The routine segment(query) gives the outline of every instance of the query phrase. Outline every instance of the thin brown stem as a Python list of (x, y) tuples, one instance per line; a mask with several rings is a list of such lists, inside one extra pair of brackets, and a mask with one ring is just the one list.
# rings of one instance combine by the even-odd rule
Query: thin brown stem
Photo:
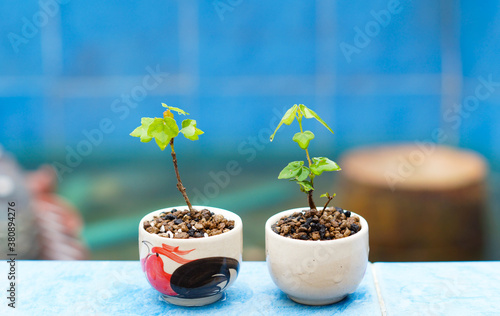
[(310, 209), (312, 210), (316, 209), (315, 202), (314, 204), (313, 197), (313, 190), (311, 190), (307, 192), (307, 196)]
[(333, 197), (331, 196), (329, 196), (327, 201), (324, 206), (323, 211), (325, 211), (328, 205), (333, 199)]
[(173, 163), (177, 179), (177, 187), (183, 196), (190, 211), (193, 211), (192, 206), (186, 192), (186, 190), (182, 183), (178, 169), (177, 159), (176, 154), (174, 150), (174, 138), (172, 138), (170, 142), (171, 152), (172, 150), (171, 156), (172, 154)]

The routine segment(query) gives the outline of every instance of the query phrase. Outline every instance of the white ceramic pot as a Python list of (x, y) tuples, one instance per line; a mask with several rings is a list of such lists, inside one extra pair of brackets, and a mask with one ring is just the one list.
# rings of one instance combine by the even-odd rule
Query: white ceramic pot
[(365, 273), (368, 261), (369, 246), (368, 235), (368, 224), (364, 218), (352, 212), (350, 214), (359, 216), (361, 227), (360, 231), (353, 235), (342, 239), (317, 241), (292, 239), (279, 235), (272, 231), (272, 227), (280, 218), (309, 208), (305, 207), (284, 211), (277, 214), (268, 219), (265, 226), (266, 246), (266, 257), (268, 269), (275, 284), (293, 300), (299, 303), (309, 305), (324, 305), (336, 303), (355, 291), (362, 280)]
[(226, 219), (235, 221), (234, 228), (228, 232), (218, 235), (204, 238), (184, 239), (177, 239), (162, 237), (147, 232), (143, 227), (144, 221), (151, 220), (163, 212), (168, 212), (174, 209), (185, 210), (188, 206), (179, 206), (158, 210), (148, 214), (139, 222), (139, 249), (142, 268), (150, 284), (161, 293), (164, 300), (173, 304), (184, 306), (200, 306), (212, 303), (220, 299), (223, 295), (224, 290), (234, 282), (237, 276), (242, 259), (242, 222), (240, 217), (234, 213), (218, 208), (203, 206), (192, 206), (198, 210), (207, 209), (213, 213), (223, 215)]

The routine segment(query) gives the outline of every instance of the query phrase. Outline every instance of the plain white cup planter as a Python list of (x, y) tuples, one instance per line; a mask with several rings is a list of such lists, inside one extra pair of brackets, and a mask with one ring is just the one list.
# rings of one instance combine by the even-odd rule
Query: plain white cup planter
[(139, 250), (142, 269), (150, 285), (162, 294), (162, 299), (170, 303), (183, 306), (201, 306), (213, 303), (223, 297), (225, 291), (236, 279), (242, 260), (243, 239), (242, 234), (243, 225), (240, 217), (236, 214), (229, 211), (217, 208), (204, 206), (193, 206), (193, 208), (200, 211), (206, 209), (214, 213), (223, 215), (226, 219), (235, 221), (234, 228), (228, 232), (219, 235), (201, 238), (185, 239), (177, 239), (162, 237), (147, 232), (143, 226), (144, 221), (152, 220), (156, 216), (163, 212), (168, 212), (173, 209), (184, 210), (188, 206), (179, 206), (163, 209), (152, 212), (143, 217), (139, 224)]
[(292, 239), (279, 235), (272, 230), (272, 226), (281, 218), (310, 208), (304, 207), (284, 211), (274, 215), (268, 219), (265, 226), (266, 248), (266, 259), (268, 268), (274, 283), (294, 301), (305, 305), (324, 305), (336, 303), (355, 291), (361, 282), (367, 268), (369, 248), (368, 224), (364, 218), (352, 212), (350, 216), (357, 215), (360, 219), (361, 229), (355, 234), (341, 239), (316, 241)]

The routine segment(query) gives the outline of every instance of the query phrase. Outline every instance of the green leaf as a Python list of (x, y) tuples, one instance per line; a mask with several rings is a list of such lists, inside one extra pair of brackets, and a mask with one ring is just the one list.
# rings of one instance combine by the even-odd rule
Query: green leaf
[(179, 132), (179, 129), (177, 125), (175, 120), (169, 117), (163, 119), (159, 118), (155, 118), (153, 122), (150, 125), (147, 132), (150, 137), (154, 137), (157, 144), (163, 151), (168, 145), (171, 139), (177, 136)]
[(290, 108), (284, 115), (273, 134), (271, 135), (270, 140), (272, 142), (274, 138), (276, 133), (283, 123), (287, 125), (290, 125), (293, 121), (295, 119), (295, 115), (297, 111), (298, 107), (296, 104)]
[(319, 176), (320, 175), (324, 172), (327, 171), (338, 171), (342, 169), (336, 163), (329, 159), (325, 157), (315, 157), (313, 158), (312, 159), (313, 163), (310, 167), (312, 173)]
[(141, 119), (141, 126), (137, 127), (130, 135), (134, 137), (140, 137), (141, 141), (142, 142), (146, 143), (152, 140), (153, 137), (149, 136), (148, 133), (148, 129), (151, 124), (154, 120), (153, 118), (145, 117)]
[(334, 132), (332, 130), (314, 111), (306, 107), (305, 105), (301, 104), (299, 106), (302, 113), (307, 119), (314, 118), (320, 122), (322, 124), (332, 133)]
[(182, 122), (182, 128), (179, 132), (183, 133), (186, 138), (194, 141), (199, 139), (198, 135), (204, 134), (204, 132), (196, 127), (196, 120), (187, 119)]
[(307, 178), (310, 174), (310, 169), (304, 166), (304, 161), (296, 161), (289, 163), (280, 173), (277, 179), (289, 179), (292, 181), (303, 181), (307, 179)]
[(306, 180), (309, 176), (311, 172), (310, 169), (304, 166), (303, 165), (300, 169), (300, 171), (296, 176), (296, 180), (300, 182)]
[(297, 182), (300, 186), (302, 191), (304, 192), (308, 192), (315, 189), (313, 187), (311, 183), (312, 182), (306, 181), (299, 181)]
[(326, 193), (321, 195), (320, 197), (325, 197), (331, 199), (333, 199), (336, 195), (336, 193), (335, 193), (332, 195), (330, 195), (327, 191)]
[(181, 115), (188, 115), (190, 114), (181, 109), (176, 107), (169, 106), (164, 103), (162, 103), (162, 106), (169, 109), (169, 110), (174, 111)]
[(304, 161), (296, 161), (289, 163), (280, 173), (277, 179), (286, 179), (295, 178), (302, 170), (302, 166), (304, 165)]
[(311, 140), (315, 138), (315, 135), (310, 131), (304, 131), (306, 132), (302, 132), (296, 133), (293, 137), (293, 141), (297, 142), (301, 149), (307, 149)]

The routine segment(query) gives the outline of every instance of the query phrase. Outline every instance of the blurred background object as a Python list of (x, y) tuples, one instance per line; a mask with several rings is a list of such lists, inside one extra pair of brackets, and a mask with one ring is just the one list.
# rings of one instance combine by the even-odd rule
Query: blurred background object
[[(422, 1), (276, 1), (142, 1), (138, 2), (41, 0), (22, 3), (0, 0), (0, 8), (7, 13), (1, 21), (0, 52), (0, 141), (28, 171), (48, 163), (58, 171), (58, 193), (79, 208), (85, 224), (82, 234), (93, 259), (137, 259), (137, 225), (141, 217), (151, 210), (184, 203), (176, 188), (169, 155), (128, 136), (142, 116), (161, 116), (161, 102), (186, 109), (205, 133), (198, 142), (178, 142), (180, 171), (191, 198), (197, 202), (228, 209), (239, 214), (245, 222), (245, 260), (264, 259), (264, 222), (272, 213), (306, 204), (306, 200), (291, 183), (277, 180), (277, 175), (290, 159), (302, 159), (302, 152), (291, 139), (293, 129), (280, 131), (271, 146), (268, 138), (284, 110), (295, 103), (303, 103), (317, 111), (337, 134), (319, 133), (321, 125), (309, 122), (305, 127), (316, 133), (316, 142), (310, 147), (312, 154), (336, 158), (347, 151), (361, 146), (400, 143), (431, 142), (475, 151), (485, 157), (490, 168), (486, 178), (489, 190), (482, 229), (485, 245), (481, 259), (500, 259), (500, 114), (499, 9), (497, 1)], [(344, 170), (316, 185), (326, 192), (346, 168)], [(240, 168), (237, 175), (226, 177), (228, 164), (234, 160)], [(395, 190), (394, 199), (404, 199), (404, 193)], [(411, 256), (400, 256), (398, 260), (418, 260)], [(395, 258), (388, 255), (376, 258), (383, 261)], [(371, 210), (355, 209), (362, 215)]]
[(3, 210), (0, 216), (0, 224), (2, 228), (0, 231), (0, 241), (2, 245), (0, 255), (1, 259), (8, 259), (7, 254), (15, 254), (18, 259), (33, 259), (38, 257), (40, 252), (40, 245), (38, 239), (38, 227), (32, 207), (31, 200), (31, 196), (26, 184), (22, 171), (14, 159), (0, 147), (0, 200)]
[(475, 153), (427, 143), (372, 147), (357, 149), (345, 154), (340, 162), (344, 169), (339, 178), (338, 204), (348, 209), (361, 210), (370, 227), (370, 260), (375, 261), (435, 261), (458, 260), (478, 260), (482, 258), (484, 249), (483, 230), (487, 202), (486, 189), (487, 168), (484, 159)]
[(37, 221), (37, 226), (39, 233), (38, 241), (41, 247), (40, 259), (55, 260), (83, 260), (89, 258), (88, 250), (81, 239), (81, 234), (83, 227), (83, 220), (78, 210), (68, 201), (55, 193), (57, 181), (57, 175), (52, 167), (46, 165), (27, 175), (27, 183), (33, 199), (32, 202), (34, 214)]
[[(1, 220), (0, 241), (5, 245), (0, 253), (0, 258), (9, 258), (8, 254), (15, 254), (18, 259), (78, 260), (88, 259), (88, 252), (86, 246), (81, 242), (80, 234), (83, 226), (83, 222), (78, 211), (69, 203), (54, 193), (57, 181), (55, 171), (49, 166), (43, 166), (39, 169), (26, 175), (19, 167), (16, 160), (0, 148), (0, 203), (5, 206), (5, 210), (2, 214)], [(8, 237), (13, 237), (12, 243), (7, 244)], [(8, 213), (6, 209), (11, 206)]]

